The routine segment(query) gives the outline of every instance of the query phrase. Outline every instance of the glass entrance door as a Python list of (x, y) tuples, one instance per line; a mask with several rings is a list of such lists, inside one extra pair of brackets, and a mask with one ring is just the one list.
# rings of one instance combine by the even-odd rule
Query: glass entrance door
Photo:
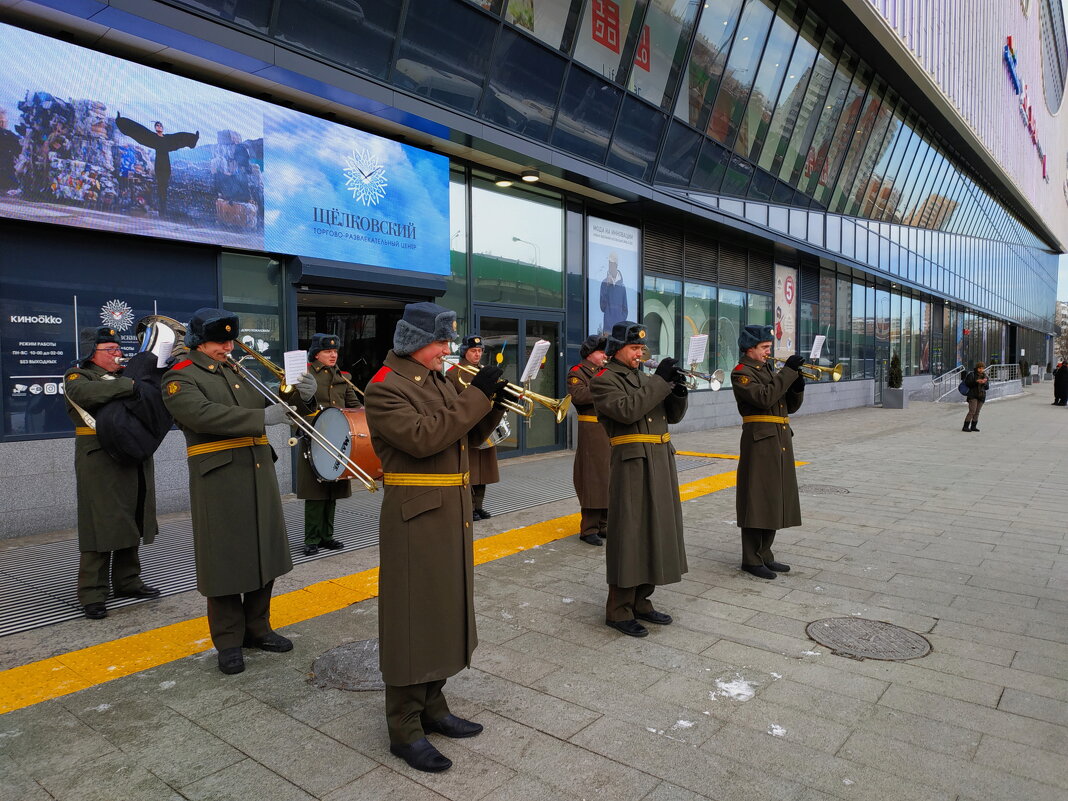
[[(482, 337), (484, 345), (483, 364), (498, 364), (504, 371), (504, 378), (517, 385), (534, 345), (540, 338), (551, 342), (537, 377), (529, 386), (530, 391), (554, 399), (562, 395), (560, 373), (564, 349), (561, 333), (563, 326), (562, 315), (555, 318), (542, 312), (506, 312), (494, 309), (480, 309), (475, 307), (475, 328)], [(497, 446), (500, 457), (553, 450), (563, 447), (566, 441), (564, 426), (557, 424), (551, 411), (535, 403), (536, 409), (529, 422), (512, 411), (506, 413), (511, 430), (510, 436)]]

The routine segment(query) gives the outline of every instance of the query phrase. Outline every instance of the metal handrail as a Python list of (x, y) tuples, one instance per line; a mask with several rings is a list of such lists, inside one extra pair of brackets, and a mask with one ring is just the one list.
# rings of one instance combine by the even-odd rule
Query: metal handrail
[[(1023, 393), (1019, 365), (1010, 363), (988, 365), (985, 370), (988, 380), (987, 401)], [(965, 371), (963, 366), (959, 366), (933, 380), (931, 397), (934, 402), (964, 402), (964, 396), (960, 395), (957, 389)]]

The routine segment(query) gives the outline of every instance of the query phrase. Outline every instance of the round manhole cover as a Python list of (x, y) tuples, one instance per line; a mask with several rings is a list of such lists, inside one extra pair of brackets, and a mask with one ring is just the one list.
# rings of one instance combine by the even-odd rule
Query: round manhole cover
[(847, 488), (828, 485), (802, 485), (798, 487), (800, 493), (821, 495), (830, 494), (848, 494), (849, 490)]
[(926, 656), (931, 650), (931, 645), (924, 637), (904, 628), (884, 622), (852, 617), (822, 619), (811, 623), (806, 628), (807, 634), (814, 640), (840, 655), (883, 660), (907, 660)]
[(339, 646), (324, 653), (315, 660), (312, 667), (312, 683), (321, 688), (334, 688), (352, 691), (369, 691), (385, 689), (379, 668), (379, 639), (369, 639)]

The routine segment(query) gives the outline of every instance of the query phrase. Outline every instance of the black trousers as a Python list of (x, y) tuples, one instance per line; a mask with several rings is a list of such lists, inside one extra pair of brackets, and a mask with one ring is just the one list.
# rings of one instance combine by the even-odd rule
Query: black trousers
[(263, 588), (242, 594), (207, 597), (207, 616), (213, 644), (219, 651), (228, 648), (241, 647), (246, 637), (261, 638), (272, 631), (270, 624), (270, 604), (273, 585), (273, 580)]
[(129, 548), (103, 552), (81, 551), (78, 576), (78, 600), (81, 605), (105, 602), (108, 594), (110, 572), (110, 584), (116, 594), (135, 591), (145, 586), (140, 577), (141, 567), (137, 545)]
[(487, 485), (483, 484), (471, 485), (472, 493), (472, 503), (473, 509), (481, 509), (483, 505)]
[(447, 680), (443, 679), (436, 681), (403, 686), (385, 685), (385, 706), (390, 745), (407, 745), (425, 737), (424, 724), (428, 721), (437, 721), (448, 715), (450, 711), (442, 691)]
[(636, 613), (647, 613), (655, 610), (649, 598), (655, 589), (655, 584), (641, 584), (634, 587), (621, 587), (617, 585), (610, 584), (606, 606), (606, 622), (618, 622), (635, 619)]
[(761, 565), (774, 560), (774, 556), (771, 549), (776, 534), (776, 530), (753, 528), (741, 528), (742, 564), (752, 566)]

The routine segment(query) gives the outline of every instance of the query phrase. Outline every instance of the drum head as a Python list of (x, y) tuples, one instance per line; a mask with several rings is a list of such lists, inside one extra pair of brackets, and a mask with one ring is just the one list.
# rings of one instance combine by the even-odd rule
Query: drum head
[[(351, 441), (351, 430), (347, 419), (339, 408), (325, 408), (315, 419), (314, 428), (344, 454), (349, 455)], [(312, 441), (310, 445), (310, 461), (313, 472), (321, 479), (327, 481), (338, 481), (346, 470), (345, 465), (317, 442)]]

